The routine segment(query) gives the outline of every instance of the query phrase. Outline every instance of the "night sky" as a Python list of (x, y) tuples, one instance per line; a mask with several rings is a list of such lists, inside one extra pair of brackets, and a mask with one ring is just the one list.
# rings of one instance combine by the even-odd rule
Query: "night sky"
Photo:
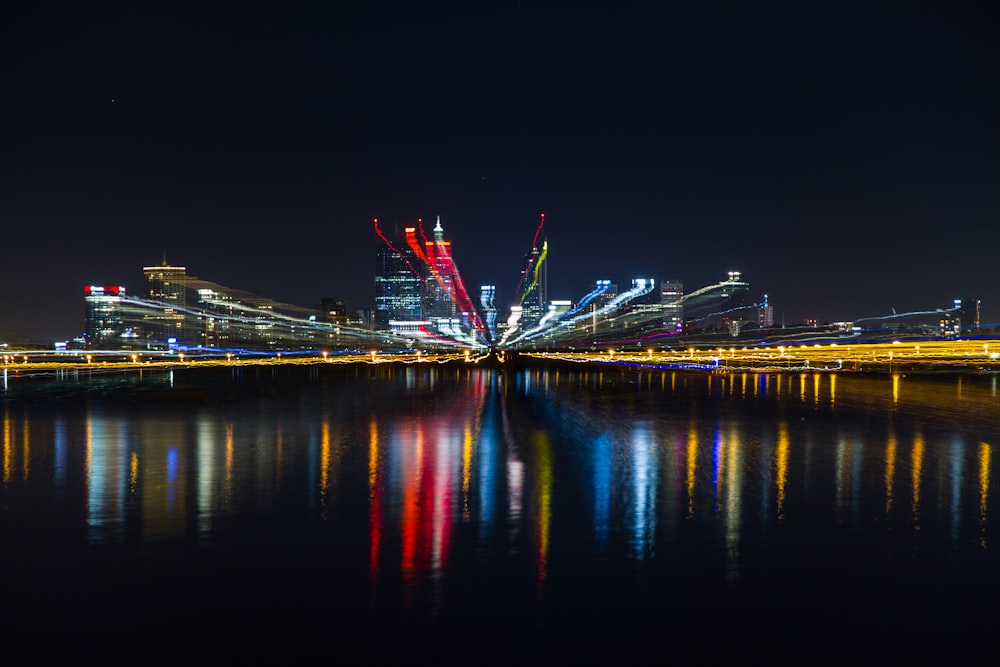
[(794, 324), (807, 317), (836, 321), (950, 306), (954, 298), (980, 298), (984, 323), (1000, 322), (1000, 30), (996, 3), (902, 3), (893, 9), (845, 9), (845, 3), (798, 3), (767, 10), (755, 3), (664, 3), (673, 9), (630, 9), (620, 3), (583, 9), (508, 2), (439, 10), (433, 4), (317, 3), (308, 8), (274, 3), (183, 3), (77, 4), (7, 3), (0, 13), (0, 247), (0, 334), (64, 340), (83, 333), (84, 284), (122, 284), (134, 295), (142, 292), (142, 266), (168, 261), (201, 278), (305, 307), (331, 296), (358, 308), (373, 303), (374, 217), (386, 229), (440, 218), (470, 293), (486, 282), (497, 285), (499, 306), (509, 304), (542, 212), (549, 243), (549, 298), (579, 299), (602, 277), (627, 287), (634, 276), (682, 280), (689, 292), (741, 270), (755, 300), (768, 293), (778, 323)]

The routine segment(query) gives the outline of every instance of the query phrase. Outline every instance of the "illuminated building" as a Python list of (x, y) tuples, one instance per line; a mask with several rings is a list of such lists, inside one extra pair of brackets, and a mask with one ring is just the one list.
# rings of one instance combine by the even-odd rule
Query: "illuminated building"
[[(422, 320), (424, 278), (416, 269), (419, 263), (413, 249), (402, 239), (397, 239), (393, 242), (381, 237), (376, 247), (375, 294), (375, 329), (388, 330), (391, 322), (416, 322)], [(415, 235), (415, 228), (411, 227), (405, 229), (406, 236)]]
[(455, 274), (450, 249), (450, 241), (445, 240), (439, 215), (433, 230), (433, 241), (425, 241), (425, 251), (429, 261), (427, 265), (426, 286), (423, 302), (423, 314), (425, 319), (436, 320), (454, 320), (458, 315), (456, 296)]
[(773, 306), (769, 305), (767, 293), (765, 294), (763, 303), (758, 310), (758, 322), (760, 327), (765, 328), (770, 328), (774, 326)]
[(520, 307), (520, 316), (517, 325), (523, 330), (528, 330), (536, 327), (541, 319), (546, 313), (547, 242), (542, 234), (544, 223), (544, 215), (542, 215), (540, 224), (536, 233), (531, 250), (525, 256), (514, 304)]
[(376, 308), (377, 328), (412, 337), (427, 336), (464, 343), (485, 344), (485, 327), (457, 269), (451, 251), (451, 243), (444, 238), (444, 231), (439, 216), (431, 240), (426, 239), (420, 218), (416, 226), (406, 227), (403, 236), (392, 241), (383, 233), (375, 219), (375, 230), (379, 240), (376, 252)]
[(117, 348), (129, 346), (132, 330), (129, 326), (122, 299), (125, 295), (125, 286), (84, 286), (85, 302), (85, 343), (90, 348)]
[(954, 302), (957, 309), (957, 316), (959, 320), (960, 327), (965, 331), (978, 330), (980, 326), (980, 301), (977, 299), (956, 299)]
[(953, 308), (945, 312), (940, 321), (941, 333), (945, 336), (958, 336), (965, 332), (969, 332), (980, 329), (980, 301), (976, 299), (955, 299)]
[(737, 335), (742, 327), (743, 323), (743, 311), (747, 306), (747, 297), (749, 290), (749, 284), (742, 280), (740, 271), (729, 271), (728, 280), (721, 284), (719, 311), (721, 318), (720, 324), (724, 328), (728, 328), (733, 335)]
[(147, 343), (165, 343), (171, 339), (187, 342), (185, 328), (187, 297), (187, 276), (185, 267), (168, 265), (165, 257), (161, 265), (143, 267), (146, 298), (163, 304), (163, 308), (147, 309), (143, 316), (143, 330)]
[(599, 310), (609, 305), (619, 294), (618, 289), (618, 285), (606, 279), (595, 281), (599, 292), (592, 302), (598, 311)]
[(684, 288), (683, 283), (678, 280), (670, 280), (661, 282), (662, 323), (665, 330), (669, 332), (681, 333), (683, 328), (683, 310)]
[(331, 324), (349, 324), (352, 320), (348, 304), (342, 300), (335, 299), (330, 297), (323, 297), (320, 304), (317, 308), (322, 321)]
[(496, 322), (497, 318), (497, 311), (495, 305), (495, 297), (496, 289), (494, 285), (482, 285), (480, 292), (480, 303), (484, 313), (485, 323), (490, 341), (496, 340), (497, 326)]

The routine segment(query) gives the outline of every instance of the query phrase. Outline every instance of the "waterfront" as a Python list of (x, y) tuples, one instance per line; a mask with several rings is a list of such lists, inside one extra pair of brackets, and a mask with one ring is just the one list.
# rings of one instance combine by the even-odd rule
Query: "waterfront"
[[(999, 376), (820, 373), (708, 373), (611, 367), (601, 370), (559, 366), (503, 370), (456, 366), (355, 364), (342, 366), (164, 369), (11, 380), (3, 404), (3, 474), (0, 525), (8, 633), (44, 650), (83, 655), (94, 640), (169, 646), (207, 646), (222, 656), (277, 649), (288, 655), (339, 655), (349, 648), (414, 657), (431, 650), (452, 663), (502, 656), (541, 663), (540, 648), (631, 663), (691, 656), (791, 657), (978, 655), (990, 636), (1000, 586), (995, 479), (1000, 417)], [(195, 388), (205, 393), (165, 392), (142, 400), (144, 390)]]

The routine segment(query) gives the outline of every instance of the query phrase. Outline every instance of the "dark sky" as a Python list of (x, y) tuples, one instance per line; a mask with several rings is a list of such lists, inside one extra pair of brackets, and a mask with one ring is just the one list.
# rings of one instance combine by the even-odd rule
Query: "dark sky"
[(50, 6), (44, 3), (7, 3), (0, 13), (0, 246), (0, 334), (65, 339), (82, 333), (85, 284), (124, 284), (130, 293), (142, 292), (141, 267), (167, 259), (201, 278), (307, 307), (329, 295), (359, 307), (373, 302), (374, 216), (387, 227), (440, 217), (470, 292), (486, 281), (497, 285), (499, 304), (509, 301), (542, 212), (549, 242), (549, 298), (579, 299), (601, 277), (627, 286), (633, 277), (677, 278), (691, 291), (740, 269), (756, 300), (766, 291), (779, 321), (842, 320), (949, 306), (954, 298), (981, 298), (985, 322), (1000, 322), (1000, 285), (995, 267), (1000, 239), (1000, 33), (996, 3), (901, 3), (901, 8), (848, 10), (843, 3), (798, 3), (767, 11), (756, 3), (665, 3), (671, 10), (635, 9), (619, 3), (587, 9), (516, 3), (470, 3), (466, 10), (420, 3), (316, 3), (308, 9), (273, 3), (146, 3)]

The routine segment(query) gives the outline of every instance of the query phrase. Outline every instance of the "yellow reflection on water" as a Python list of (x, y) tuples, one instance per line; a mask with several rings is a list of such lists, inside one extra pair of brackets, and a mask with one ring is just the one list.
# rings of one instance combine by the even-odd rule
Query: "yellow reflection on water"
[(837, 377), (836, 373), (829, 373), (830, 385), (830, 404), (832, 407), (835, 403), (836, 385), (836, 381)]
[(379, 448), (379, 441), (376, 420), (372, 418), (369, 425), (368, 480), (369, 490), (369, 575), (371, 590), (373, 597), (376, 588), (379, 569), (379, 554), (381, 539), (381, 495), (377, 483)]
[(783, 514), (788, 467), (789, 450), (790, 450), (788, 430), (786, 421), (782, 420), (779, 424), (778, 435), (778, 441), (775, 455), (776, 469), (777, 501), (777, 508), (779, 521), (783, 519)]
[(327, 494), (329, 487), (329, 479), (331, 455), (330, 448), (330, 427), (328, 419), (324, 412), (324, 417), (321, 427), (320, 466), (320, 492), (321, 518), (327, 519)]
[(22, 432), (22, 480), (28, 480), (30, 473), (30, 445), (29, 422), (27, 415), (23, 417)]
[(463, 519), (467, 520), (471, 517), (470, 510), (470, 500), (471, 468), (473, 445), (473, 438), (471, 424), (465, 423), (462, 451), (462, 513)]
[(989, 474), (991, 458), (991, 446), (985, 442), (981, 442), (979, 449), (979, 464), (980, 500), (979, 504), (980, 508), (980, 521), (981, 527), (980, 546), (986, 548), (987, 544), (985, 532), (987, 515), (987, 504), (990, 478)]
[(914, 437), (912, 453), (912, 493), (913, 497), (912, 506), (912, 511), (915, 524), (919, 530), (919, 507), (923, 461), (924, 457), (924, 440), (922, 434), (918, 432)]
[(897, 444), (895, 432), (891, 430), (888, 437), (886, 456), (885, 484), (886, 506), (886, 514), (890, 513), (893, 503), (893, 490), (897, 449)]
[(723, 449), (719, 459), (725, 459), (724, 468), (720, 470), (720, 479), (724, 473), (726, 479), (725, 496), (725, 535), (727, 547), (727, 578), (734, 580), (739, 576), (740, 556), (740, 543), (742, 523), (742, 478), (744, 466), (741, 460), (743, 447), (740, 433), (736, 424), (731, 424), (722, 445)]
[(800, 400), (805, 403), (806, 387), (806, 375), (803, 373), (799, 374), (800, 388)]
[(537, 473), (536, 482), (537, 505), (536, 510), (537, 519), (536, 530), (536, 536), (538, 548), (537, 573), (539, 585), (547, 578), (547, 560), (549, 548), (551, 517), (551, 500), (553, 480), (553, 467), (551, 447), (548, 436), (545, 432), (537, 432), (535, 436)]
[(91, 412), (88, 410), (85, 423), (85, 446), (84, 469), (85, 491), (89, 489), (93, 456), (93, 424)]
[(817, 404), (819, 403), (821, 374), (817, 373), (813, 375), (814, 395), (814, 403)]
[(892, 374), (892, 389), (893, 403), (897, 403), (899, 399), (899, 384), (900, 378), (899, 374)]
[(137, 487), (139, 467), (139, 461), (137, 451), (132, 451), (131, 454), (129, 464), (129, 475), (128, 480), (130, 493), (134, 495)]
[(686, 455), (686, 483), (688, 515), (689, 517), (693, 515), (693, 501), (696, 482), (696, 467), (698, 444), (697, 431), (693, 422), (689, 428)]
[(9, 410), (5, 408), (4, 412), (3, 461), (3, 482), (8, 483), (10, 479), (13, 462), (13, 448), (12, 425)]
[(228, 505), (232, 498), (233, 475), (234, 453), (234, 436), (232, 424), (227, 424), (226, 430), (225, 449), (225, 471), (226, 493), (226, 504)]
[(369, 498), (374, 492), (377, 473), (377, 469), (379, 450), (379, 442), (377, 425), (374, 418), (370, 420), (369, 429), (368, 475), (369, 491)]

